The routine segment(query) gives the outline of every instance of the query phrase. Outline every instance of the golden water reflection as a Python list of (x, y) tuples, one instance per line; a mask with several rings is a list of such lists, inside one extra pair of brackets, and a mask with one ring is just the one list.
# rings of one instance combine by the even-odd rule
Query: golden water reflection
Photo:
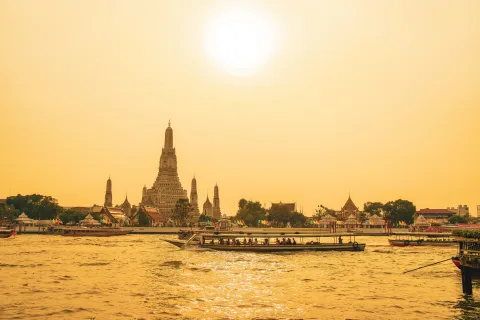
[(3, 239), (0, 243), (2, 258), (0, 262), (0, 294), (3, 298), (0, 302), (0, 319), (64, 318), (129, 319), (251, 319), (255, 318), (352, 319), (479, 319), (480, 284), (475, 281), (473, 297), (464, 297), (461, 292), (461, 279), (453, 264), (448, 262), (403, 275), (403, 271), (447, 258), (455, 254), (456, 248), (395, 248), (388, 246), (387, 239), (380, 237), (365, 237), (358, 240), (367, 243), (366, 252), (317, 252), (264, 254), (181, 250), (160, 240), (174, 236), (146, 235), (134, 235), (106, 238), (70, 238), (55, 236), (22, 235), (14, 239)]

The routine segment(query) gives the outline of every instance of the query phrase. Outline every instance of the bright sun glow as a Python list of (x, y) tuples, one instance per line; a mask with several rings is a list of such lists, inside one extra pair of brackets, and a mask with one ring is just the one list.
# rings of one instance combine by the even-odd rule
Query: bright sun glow
[(228, 72), (234, 75), (248, 75), (257, 70), (265, 64), (269, 58), (274, 48), (274, 27), (267, 17), (257, 10), (241, 7), (237, 7), (218, 13), (208, 27), (206, 33), (206, 49), (210, 56), (224, 69)]

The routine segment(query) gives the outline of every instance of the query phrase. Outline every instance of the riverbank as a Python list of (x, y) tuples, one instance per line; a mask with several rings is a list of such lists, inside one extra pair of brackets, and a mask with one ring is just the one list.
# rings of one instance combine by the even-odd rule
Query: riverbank
[[(233, 230), (246, 233), (250, 232), (255, 233), (261, 232), (274, 233), (293, 233), (297, 232), (312, 233), (317, 233), (324, 236), (339, 234), (344, 234), (348, 232), (343, 228), (338, 228), (336, 233), (330, 233), (328, 229), (318, 228), (255, 228), (247, 227), (245, 228), (234, 228)], [(124, 227), (125, 230), (131, 230), (133, 234), (176, 234), (181, 230), (191, 230), (196, 231), (200, 228), (170, 227)], [(368, 228), (364, 229), (360, 229), (353, 234), (360, 236), (388, 236), (383, 229), (377, 228)], [(41, 227), (39, 230), (38, 226), (27, 226), (26, 231), (19, 233), (34, 234), (50, 234), (46, 232), (47, 228)], [(393, 228), (391, 233), (406, 233), (408, 230), (404, 228)]]

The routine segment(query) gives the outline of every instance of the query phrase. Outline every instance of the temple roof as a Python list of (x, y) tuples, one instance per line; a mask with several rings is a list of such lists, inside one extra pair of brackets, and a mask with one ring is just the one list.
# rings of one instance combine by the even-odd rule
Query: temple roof
[(290, 212), (294, 212), (296, 208), (296, 203), (282, 203), (281, 201), (278, 203), (272, 203), (272, 206), (276, 205), (279, 206), (283, 206), (287, 208)]
[(212, 206), (208, 196), (207, 197), (207, 198), (203, 205), (204, 207), (207, 206)]
[(354, 203), (351, 198), (349, 194), (349, 197), (346, 202), (344, 206), (342, 207), (342, 211), (349, 209), (354, 210), (358, 210), (358, 208)]
[(444, 209), (431, 209), (427, 208), (425, 209), (421, 209), (415, 213), (424, 215), (427, 214), (427, 215), (431, 214), (445, 214), (452, 215), (456, 213), (450, 210)]

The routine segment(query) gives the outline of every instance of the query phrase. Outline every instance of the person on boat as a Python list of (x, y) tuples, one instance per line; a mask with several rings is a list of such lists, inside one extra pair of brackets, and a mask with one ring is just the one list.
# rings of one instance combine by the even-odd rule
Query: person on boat
[(286, 244), (286, 239), (284, 238), (282, 238), (282, 242), (281, 243), (282, 245)]
[(268, 245), (269, 244), (269, 240), (270, 239), (266, 238), (264, 240), (264, 245)]
[(338, 240), (339, 244), (343, 244), (343, 240), (341, 236), (339, 236)]
[(250, 237), (248, 240), (248, 245), (252, 245), (252, 240)]
[(235, 243), (236, 245), (240, 245), (241, 244), (239, 240), (240, 239), (236, 239)]
[(279, 245), (280, 245), (280, 241), (277, 237), (276, 239), (276, 243), (274, 244)]
[(247, 242), (246, 238), (243, 238), (243, 245), (246, 245), (247, 243)]
[(290, 245), (292, 244), (292, 242), (290, 238), (287, 239), (287, 244)]
[(219, 244), (224, 244), (224, 242), (223, 238), (220, 238), (219, 240)]
[(230, 245), (230, 239), (227, 239), (226, 244), (226, 245)]
[(256, 237), (254, 240), (254, 245), (257, 245), (258, 243), (258, 241)]
[(292, 244), (295, 245), (296, 245), (296, 241), (294, 237), (292, 240)]

